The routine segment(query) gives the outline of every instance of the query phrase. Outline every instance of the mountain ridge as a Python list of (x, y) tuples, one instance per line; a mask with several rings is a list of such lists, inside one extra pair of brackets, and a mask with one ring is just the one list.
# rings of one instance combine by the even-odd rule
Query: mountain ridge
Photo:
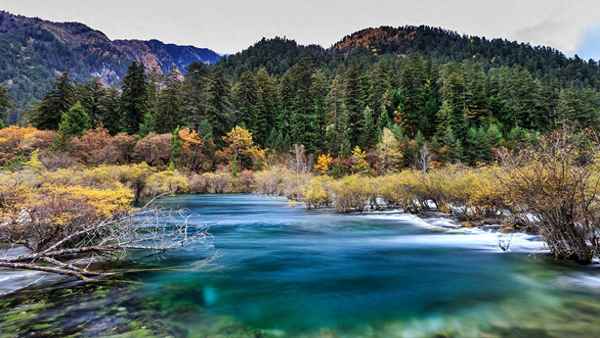
[(6, 85), (14, 99), (18, 110), (26, 109), (29, 104), (43, 96), (58, 73), (67, 72), (77, 81), (84, 81), (97, 76), (106, 84), (115, 85), (121, 81), (126, 72), (128, 65), (133, 61), (142, 62), (149, 70), (165, 74), (176, 68), (183, 72), (191, 63), (198, 62), (213, 64), (219, 61), (222, 56), (207, 48), (198, 48), (190, 45), (184, 46), (162, 42), (158, 40), (112, 40), (100, 31), (78, 22), (54, 22), (38, 18), (32, 18), (0, 10), (0, 84)]

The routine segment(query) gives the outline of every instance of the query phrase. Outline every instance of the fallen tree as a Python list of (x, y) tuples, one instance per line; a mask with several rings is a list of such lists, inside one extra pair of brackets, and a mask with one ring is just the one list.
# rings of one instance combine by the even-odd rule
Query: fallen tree
[(40, 271), (74, 277), (84, 281), (94, 280), (112, 276), (118, 273), (106, 269), (106, 263), (100, 267), (96, 263), (122, 259), (135, 251), (162, 252), (179, 248), (187, 245), (206, 241), (209, 236), (206, 227), (190, 226), (187, 221), (188, 217), (181, 211), (145, 207), (122, 216), (86, 224), (82, 223), (78, 225), (72, 223), (68, 225), (69, 231), (62, 231), (58, 226), (36, 222), (30, 214), (23, 215), (10, 224), (0, 225), (0, 240), (13, 246), (23, 246), (28, 253), (15, 256), (0, 256), (0, 267), (12, 269)]

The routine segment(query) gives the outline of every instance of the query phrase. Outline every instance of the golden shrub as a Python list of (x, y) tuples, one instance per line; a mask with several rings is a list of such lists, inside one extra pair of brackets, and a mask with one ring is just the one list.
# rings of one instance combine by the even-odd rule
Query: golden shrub
[(329, 206), (332, 201), (332, 196), (330, 184), (332, 183), (332, 179), (327, 176), (317, 176), (312, 178), (308, 184), (304, 186), (303, 191), (303, 199), (309, 209), (326, 207)]

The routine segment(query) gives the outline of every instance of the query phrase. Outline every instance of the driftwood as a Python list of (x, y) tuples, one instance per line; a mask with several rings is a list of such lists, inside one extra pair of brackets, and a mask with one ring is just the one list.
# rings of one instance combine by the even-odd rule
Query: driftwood
[(8, 242), (13, 246), (18, 245), (24, 246), (29, 249), (27, 253), (15, 256), (0, 256), (0, 267), (12, 269), (40, 271), (74, 277), (84, 281), (94, 280), (114, 275), (117, 273), (93, 268), (93, 262), (119, 259), (134, 251), (141, 251), (162, 252), (178, 248), (194, 243), (206, 241), (209, 237), (206, 227), (188, 225), (188, 217), (185, 212), (151, 208), (146, 206), (134, 213), (108, 220), (101, 221), (64, 235), (58, 239), (54, 238), (52, 244), (44, 246), (43, 249), (32, 250), (33, 246), (27, 245), (27, 241), (20, 239)]

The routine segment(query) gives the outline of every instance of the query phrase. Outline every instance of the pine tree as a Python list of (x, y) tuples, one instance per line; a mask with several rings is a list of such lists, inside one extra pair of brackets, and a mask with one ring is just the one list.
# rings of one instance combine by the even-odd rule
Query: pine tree
[(316, 124), (314, 127), (314, 144), (315, 150), (323, 150), (325, 146), (326, 130), (328, 124), (327, 111), (327, 94), (328, 92), (326, 75), (321, 71), (317, 71), (312, 76), (312, 81), (309, 94), (312, 101), (312, 116), (314, 116), (314, 123)]
[(207, 119), (212, 128), (212, 132), (215, 142), (222, 145), (222, 138), (230, 129), (231, 110), (230, 91), (230, 84), (226, 79), (223, 70), (219, 68), (215, 68), (210, 74), (207, 89)]
[(6, 124), (7, 117), (7, 113), (8, 109), (12, 107), (12, 102), (10, 97), (6, 88), (2, 86), (0, 86), (0, 128), (3, 128)]
[(183, 102), (182, 93), (182, 83), (180, 79), (181, 76), (178, 72), (174, 71), (168, 76), (164, 89), (159, 92), (156, 109), (155, 120), (155, 131), (159, 133), (166, 133), (171, 132), (180, 126), (184, 124), (182, 113)]
[(375, 125), (375, 120), (373, 114), (373, 110), (368, 106), (366, 106), (363, 112), (363, 118), (362, 120), (360, 144), (364, 149), (370, 149), (373, 145), (377, 143), (377, 128)]
[(80, 102), (76, 102), (69, 110), (62, 114), (61, 121), (59, 124), (59, 133), (62, 137), (66, 138), (74, 136), (80, 135), (86, 130), (91, 129), (91, 120), (88, 114), (85, 110)]
[(282, 107), (286, 121), (285, 123), (289, 126), (289, 139), (291, 144), (302, 144), (310, 153), (315, 151), (316, 120), (310, 96), (310, 92), (312, 80), (312, 67), (309, 61), (304, 60), (293, 66), (286, 73), (283, 77), (281, 87)]
[(358, 64), (355, 63), (350, 65), (348, 70), (345, 74), (344, 82), (344, 103), (346, 107), (350, 141), (349, 139), (351, 145), (358, 145), (360, 141), (360, 132), (362, 123), (364, 104), (361, 99), (363, 95), (361, 83), (361, 70)]
[(193, 130), (199, 131), (200, 126), (207, 118), (207, 89), (209, 78), (209, 71), (207, 66), (202, 63), (195, 62), (190, 65), (187, 70), (183, 85), (182, 92), (183, 99), (182, 114), (185, 118), (185, 124)]
[(83, 107), (89, 115), (93, 125), (99, 125), (104, 119), (104, 115), (109, 113), (104, 110), (103, 104), (104, 98), (107, 94), (105, 89), (99, 78), (94, 78), (79, 88), (78, 97)]
[(447, 150), (446, 159), (447, 161), (456, 162), (461, 162), (463, 159), (463, 148), (462, 144), (455, 135), (454, 130), (453, 132), (452, 127), (448, 126), (443, 137), (442, 142), (445, 146)]
[(70, 80), (68, 73), (64, 73), (57, 78), (53, 88), (42, 100), (33, 112), (30, 122), (37, 128), (42, 129), (54, 130), (58, 129), (62, 114), (70, 109), (76, 101), (75, 89)]
[(151, 133), (151, 132), (155, 132), (158, 130), (157, 126), (157, 122), (156, 113), (153, 113), (155, 112), (149, 110), (145, 113), (141, 124), (138, 133), (141, 136), (145, 136)]
[(350, 156), (352, 149), (351, 135), (352, 133), (349, 121), (349, 114), (344, 103), (340, 108), (339, 115), (339, 121), (337, 127), (337, 135), (336, 139), (337, 149), (336, 148), (338, 154), (343, 157), (347, 157)]
[(274, 128), (276, 121), (278, 112), (280, 108), (276, 82), (268, 73), (264, 67), (258, 70), (256, 74), (257, 98), (257, 106), (254, 118), (254, 133), (253, 135), (255, 143), (264, 146), (268, 144), (268, 139), (271, 132)]
[(116, 89), (112, 88), (106, 88), (104, 95), (100, 97), (98, 103), (98, 107), (102, 125), (112, 134), (116, 134), (122, 130), (122, 121), (120, 113), (120, 98), (119, 93)]
[(486, 83), (486, 75), (481, 65), (477, 63), (467, 62), (465, 65), (465, 95), (466, 117), (472, 125), (480, 126), (490, 114), (488, 102), (487, 103), (488, 97)]
[[(442, 108), (448, 112), (446, 121), (438, 123), (445, 123), (451, 126), (454, 135), (459, 142), (465, 141), (467, 126), (465, 116), (465, 82), (463, 70), (459, 64), (448, 64), (444, 70), (442, 77), (442, 85), (441, 92), (443, 100), (443, 104)], [(446, 104), (446, 108), (443, 107)]]
[(255, 126), (257, 115), (257, 105), (258, 101), (256, 80), (253, 73), (247, 71), (241, 74), (239, 82), (235, 87), (233, 96), (236, 109), (237, 107), (238, 112), (235, 124), (246, 128), (254, 134), (255, 132)]
[(148, 93), (147, 82), (144, 65), (135, 61), (132, 62), (124, 79), (122, 85), (122, 91), (120, 105), (120, 109), (122, 116), (122, 126), (123, 130), (131, 134), (137, 133), (144, 116), (148, 108)]

